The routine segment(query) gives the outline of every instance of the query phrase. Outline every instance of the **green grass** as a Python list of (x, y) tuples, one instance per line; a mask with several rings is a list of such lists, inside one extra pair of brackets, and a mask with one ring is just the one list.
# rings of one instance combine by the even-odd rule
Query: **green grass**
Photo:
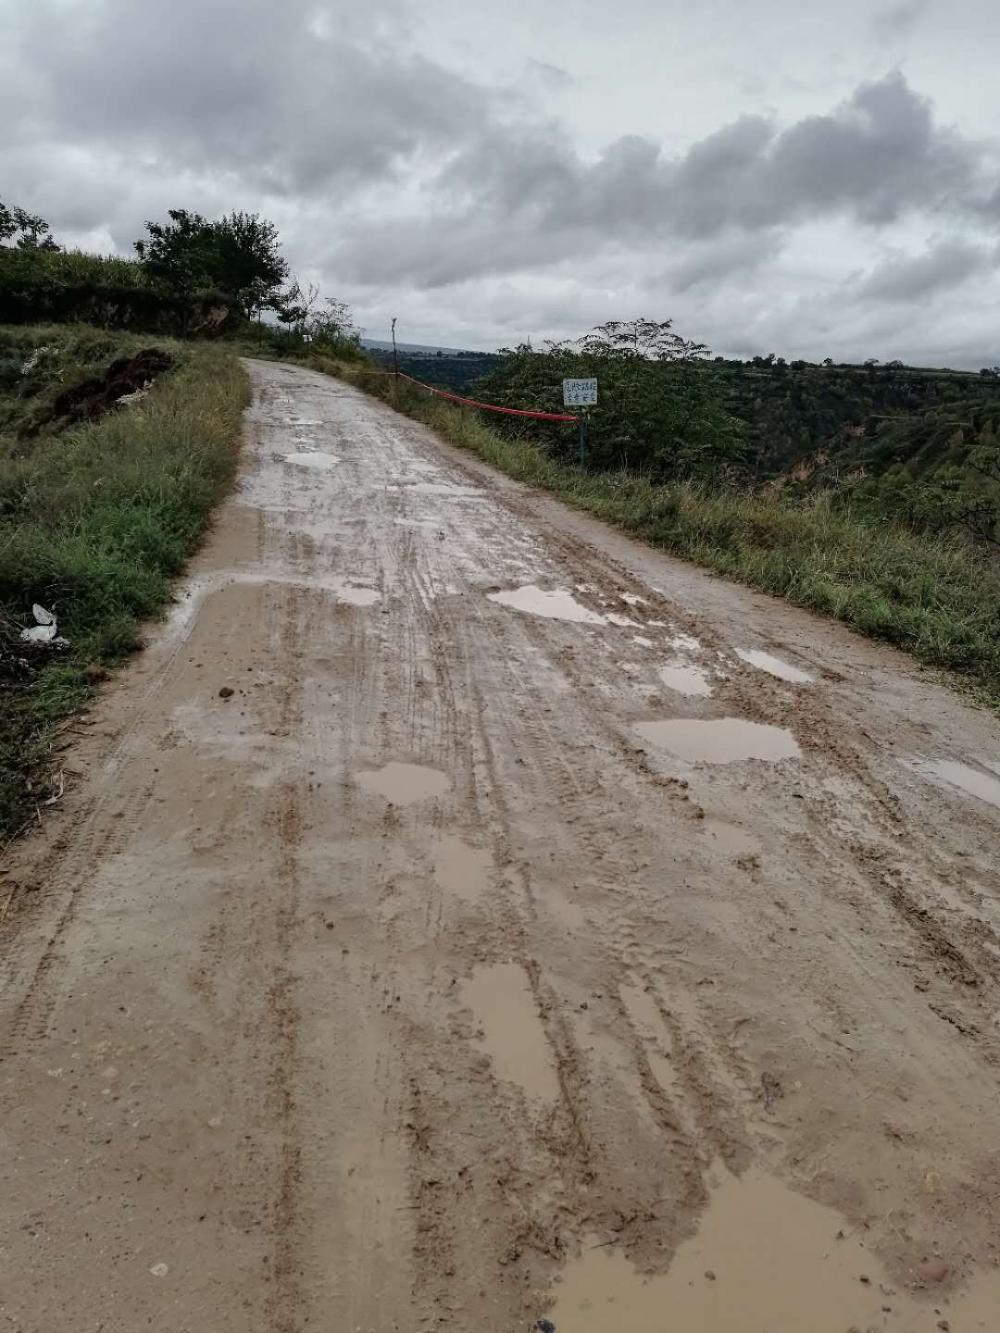
[[(0, 433), (0, 760), (0, 837), (9, 837), (31, 816), (45, 793), (52, 743), (58, 723), (84, 704), (103, 668), (119, 661), (138, 645), (140, 623), (166, 606), (172, 581), (200, 540), (213, 508), (230, 486), (237, 465), (239, 429), (249, 390), (246, 377), (231, 349), (215, 344), (195, 345), (62, 327), (49, 330), (0, 329), (0, 350), (28, 336), (36, 347), (62, 345), (62, 354), (52, 356), (51, 376), (58, 387), (142, 346), (162, 346), (177, 358), (139, 404), (113, 411), (97, 422), (23, 441), (9, 431), (20, 412), (0, 390), (0, 411), (7, 404), (7, 433)], [(55, 612), (68, 649), (26, 647), (19, 641), (20, 627), (29, 624), (34, 601)]]
[(656, 484), (629, 473), (589, 473), (551, 459), (535, 443), (498, 436), (474, 411), (457, 408), (405, 384), (396, 392), (391, 378), (366, 368), (313, 356), (306, 361), (315, 369), (340, 376), (430, 426), (443, 437), (517, 479), (549, 491), (650, 544), (689, 559), (734, 580), (843, 621), (862, 634), (906, 650), (923, 663), (958, 673), (994, 708), (1000, 707), (1000, 567), (986, 555), (978, 554), (959, 537), (924, 536), (890, 522), (875, 520), (831, 503), (825, 494), (802, 500), (687, 482)]

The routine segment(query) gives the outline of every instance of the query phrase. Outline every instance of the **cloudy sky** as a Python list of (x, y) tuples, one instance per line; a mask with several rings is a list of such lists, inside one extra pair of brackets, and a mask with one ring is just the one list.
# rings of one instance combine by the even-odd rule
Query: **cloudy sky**
[(373, 5), (324, 0), (0, 0), (0, 197), (45, 214), (62, 242), (127, 254), (145, 219), (182, 205), (213, 215), (237, 206), (275, 219), (296, 272), (351, 303), (368, 336), (385, 337), (393, 314), (405, 340), (484, 348), (576, 334), (607, 318), (673, 317), (679, 331), (728, 354), (891, 359), (975, 367), (1000, 362), (1000, 11), (997, 0), (842, 0), (821, 6), (790, 0), (386, 0)]

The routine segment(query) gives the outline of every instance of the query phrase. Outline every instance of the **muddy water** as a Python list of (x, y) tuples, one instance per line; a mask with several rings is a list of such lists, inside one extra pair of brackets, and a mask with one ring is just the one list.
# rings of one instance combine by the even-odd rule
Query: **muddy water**
[(462, 1001), (471, 1009), (483, 1031), (483, 1042), (498, 1078), (517, 1084), (529, 1098), (551, 1102), (557, 1099), (559, 1088), (552, 1054), (545, 1035), (525, 970), (517, 963), (501, 963), (477, 968), (472, 977), (461, 985)]
[(713, 692), (713, 687), (705, 670), (692, 664), (677, 662), (662, 667), (659, 672), (660, 678), (667, 687), (675, 692), (688, 697), (710, 697)]
[(666, 1275), (649, 1278), (639, 1274), (624, 1256), (592, 1239), (564, 1271), (549, 1317), (561, 1333), (792, 1333), (844, 1333), (849, 1330), (895, 1333), (930, 1333), (947, 1326), (956, 1333), (996, 1329), (1000, 1298), (1000, 1274), (988, 1275), (950, 1301), (938, 1291), (920, 1297), (891, 1283), (860, 1236), (836, 1213), (796, 1193), (755, 1167), (738, 1179), (720, 1166), (714, 1169), (709, 1202), (696, 1235), (680, 1246)]
[(328, 470), (336, 467), (340, 460), (333, 455), (317, 451), (288, 454), (283, 458), (286, 463), (318, 470)]
[(566, 590), (547, 591), (533, 585), (527, 585), (516, 589), (488, 594), (490, 600), (509, 607), (543, 617), (592, 624), (607, 624), (605, 617), (583, 606)]
[(431, 767), (393, 761), (380, 769), (360, 772), (356, 779), (359, 785), (367, 791), (383, 796), (393, 804), (403, 806), (444, 793), (451, 784), (445, 774)]
[(919, 761), (916, 767), (919, 772), (935, 777), (983, 801), (1000, 808), (1000, 778), (988, 773), (957, 761), (939, 760)]
[(487, 851), (472, 846), (455, 835), (444, 835), (439, 842), (435, 855), (434, 864), (435, 879), (444, 890), (468, 902), (482, 901), (485, 897), (493, 861)]
[(812, 683), (815, 678), (810, 674), (763, 650), (736, 648), (736, 656), (743, 661), (784, 681), (792, 683)]
[(637, 723), (634, 728), (638, 734), (682, 759), (694, 763), (724, 764), (755, 759), (771, 762), (800, 757), (800, 748), (788, 729), (733, 718), (705, 719), (674, 719)]

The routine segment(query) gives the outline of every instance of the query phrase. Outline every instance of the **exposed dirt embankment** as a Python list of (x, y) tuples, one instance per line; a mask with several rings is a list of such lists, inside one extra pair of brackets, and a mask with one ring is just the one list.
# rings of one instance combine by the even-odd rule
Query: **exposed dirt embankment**
[(85, 380), (66, 389), (57, 396), (43, 419), (36, 419), (32, 426), (32, 434), (49, 425), (64, 426), (97, 419), (129, 395), (140, 392), (151, 385), (173, 362), (171, 355), (162, 349), (148, 348), (130, 357), (115, 359), (103, 374)]

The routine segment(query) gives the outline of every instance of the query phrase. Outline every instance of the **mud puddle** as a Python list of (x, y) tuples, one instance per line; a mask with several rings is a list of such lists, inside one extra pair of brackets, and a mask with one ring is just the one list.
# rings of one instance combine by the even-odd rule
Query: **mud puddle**
[(319, 470), (329, 470), (337, 466), (340, 460), (333, 455), (317, 451), (311, 451), (285, 455), (282, 461), (294, 465)]
[(917, 762), (914, 766), (921, 774), (938, 778), (947, 784), (994, 806), (1000, 809), (1000, 778), (957, 761), (943, 760), (928, 760)]
[(437, 883), (447, 892), (468, 902), (483, 902), (492, 868), (492, 859), (486, 850), (472, 846), (459, 837), (449, 834), (442, 837), (436, 850), (434, 861), (434, 873)]
[(801, 669), (763, 650), (736, 648), (735, 655), (746, 663), (775, 677), (784, 681), (797, 684), (814, 683), (815, 677)]
[(660, 679), (668, 689), (688, 697), (710, 697), (713, 692), (713, 687), (705, 670), (692, 664), (677, 662), (662, 667), (659, 672)]
[(724, 764), (756, 759), (771, 762), (800, 757), (801, 751), (792, 733), (784, 728), (733, 718), (715, 719), (673, 719), (638, 723), (633, 727), (639, 735), (686, 761), (694, 763)]
[(625, 1257), (592, 1240), (565, 1269), (548, 1316), (557, 1329), (580, 1333), (605, 1333), (614, 1327), (625, 1333), (797, 1333), (843, 1333), (847, 1330), (884, 1330), (888, 1333), (932, 1333), (949, 1326), (955, 1333), (995, 1328), (1000, 1299), (1000, 1274), (989, 1274), (952, 1299), (930, 1290), (922, 1300), (892, 1284), (862, 1240), (839, 1214), (798, 1194), (755, 1167), (738, 1178), (719, 1165), (710, 1180), (710, 1199), (696, 1235), (679, 1247), (667, 1274), (650, 1278), (640, 1275)]
[(477, 968), (472, 978), (462, 983), (461, 999), (470, 1008), (483, 1031), (483, 1042), (498, 1078), (517, 1084), (530, 1099), (554, 1102), (560, 1092), (553, 1059), (525, 971), (517, 963), (500, 963)]
[(502, 605), (543, 617), (590, 624), (607, 624), (604, 616), (585, 607), (565, 590), (546, 591), (534, 585), (526, 585), (516, 589), (488, 594), (488, 599)]
[(392, 761), (380, 769), (361, 772), (355, 777), (358, 784), (367, 791), (383, 796), (392, 804), (403, 806), (425, 799), (443, 794), (451, 785), (446, 775), (439, 770), (426, 766)]

